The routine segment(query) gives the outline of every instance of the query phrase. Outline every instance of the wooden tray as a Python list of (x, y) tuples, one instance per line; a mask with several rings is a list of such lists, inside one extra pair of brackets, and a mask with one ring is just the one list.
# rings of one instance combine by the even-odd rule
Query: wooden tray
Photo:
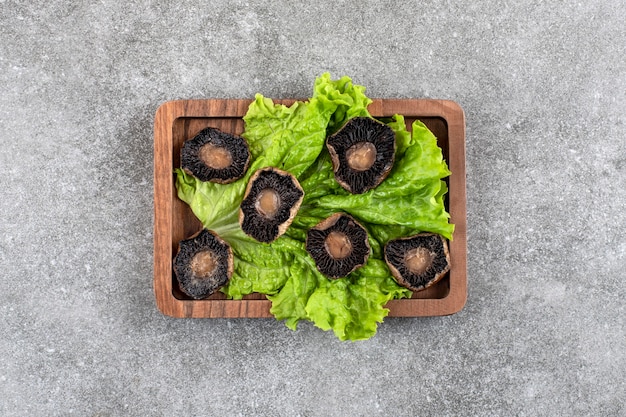
[[(193, 137), (201, 129), (210, 126), (239, 135), (245, 127), (242, 118), (252, 100), (234, 99), (210, 99), (206, 100), (183, 100), (166, 102), (159, 107), (155, 115), (154, 176), (154, 286), (157, 306), (163, 314), (181, 318), (249, 318), (272, 317), (269, 311), (271, 304), (262, 294), (250, 294), (242, 300), (227, 300), (222, 293), (213, 294), (208, 300), (191, 300), (179, 290), (172, 269), (172, 261), (178, 247), (178, 242), (201, 229), (201, 225), (188, 206), (177, 197), (173, 171), (180, 163), (180, 149), (184, 141)], [(465, 124), (463, 111), (455, 102), (443, 100), (402, 99), (375, 99), (368, 109), (374, 117), (387, 117), (396, 114), (403, 114), (409, 130), (413, 121), (420, 118), (436, 136), (452, 174), (447, 180), (449, 188), (446, 205), (455, 226), (454, 239), (450, 242), (451, 270), (440, 282), (424, 291), (415, 293), (412, 299), (392, 300), (386, 305), (390, 310), (389, 316), (404, 317), (431, 316), (454, 314), (463, 308), (467, 294), (466, 261), (466, 200), (465, 177)], [(274, 100), (275, 103), (290, 105), (295, 100)]]

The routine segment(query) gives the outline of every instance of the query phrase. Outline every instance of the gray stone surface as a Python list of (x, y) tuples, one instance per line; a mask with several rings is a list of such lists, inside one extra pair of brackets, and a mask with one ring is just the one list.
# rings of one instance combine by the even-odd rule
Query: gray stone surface
[[(626, 6), (622, 0), (592, 2), (486, 1), (475, 2), (317, 1), (302, 7), (288, 1), (138, 2), (89, 2), (0, 0), (0, 272), (0, 416), (238, 415), (300, 416), (391, 415), (547, 415), (625, 416), (626, 404), (626, 239)], [(152, 287), (152, 127), (154, 112), (161, 102), (177, 98), (250, 97), (257, 91), (271, 97), (308, 97), (314, 77), (325, 71), (352, 77), (374, 97), (430, 97), (456, 100), (465, 110), (467, 119), (468, 243), (469, 298), (464, 311), (446, 318), (387, 319), (372, 340), (347, 344), (305, 322), (295, 333), (273, 320), (185, 320), (166, 318), (156, 310)]]

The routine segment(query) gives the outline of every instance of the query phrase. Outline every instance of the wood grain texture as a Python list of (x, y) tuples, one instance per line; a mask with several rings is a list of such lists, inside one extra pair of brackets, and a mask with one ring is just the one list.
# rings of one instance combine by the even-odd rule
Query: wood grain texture
[[(243, 116), (252, 100), (246, 99), (171, 100), (161, 105), (156, 112), (154, 126), (154, 287), (157, 306), (162, 313), (172, 317), (187, 318), (253, 318), (270, 317), (270, 303), (262, 294), (250, 294), (242, 300), (227, 300), (220, 292), (205, 300), (191, 300), (178, 289), (173, 275), (172, 262), (178, 248), (178, 242), (202, 228), (201, 224), (195, 217), (188, 206), (176, 196), (173, 169), (180, 165), (180, 149), (184, 141), (192, 138), (201, 129), (210, 126), (239, 135), (244, 129)], [(467, 295), (465, 149), (465, 123), (463, 110), (454, 102), (445, 100), (407, 99), (374, 99), (368, 109), (374, 117), (383, 117), (403, 114), (409, 130), (413, 121), (419, 118), (436, 136), (452, 174), (447, 180), (449, 188), (446, 204), (455, 228), (453, 239), (450, 243), (451, 270), (439, 283), (423, 291), (415, 293), (412, 299), (392, 300), (387, 305), (391, 317), (410, 317), (447, 315), (460, 311), (465, 304)], [(274, 100), (275, 103), (290, 105), (295, 100)]]

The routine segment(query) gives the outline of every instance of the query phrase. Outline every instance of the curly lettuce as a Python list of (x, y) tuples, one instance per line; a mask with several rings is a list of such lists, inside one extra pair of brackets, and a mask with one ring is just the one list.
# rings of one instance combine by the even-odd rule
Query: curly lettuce
[[(245, 129), (242, 135), (247, 141), (251, 152), (251, 165), (246, 175), (238, 181), (225, 185), (200, 181), (179, 169), (175, 170), (178, 196), (189, 205), (204, 227), (213, 230), (231, 245), (235, 257), (233, 278), (222, 290), (229, 298), (238, 299), (253, 292), (265, 294), (272, 303), (271, 313), (288, 327), (295, 330), (300, 320), (309, 320), (322, 330), (332, 330), (340, 340), (360, 340), (372, 337), (388, 312), (384, 306), (389, 300), (412, 296), (410, 291), (398, 285), (392, 277), (383, 257), (383, 246), (391, 239), (424, 231), (436, 232), (450, 239), (453, 231), (443, 201), (447, 188), (443, 179), (450, 174), (434, 135), (419, 120), (413, 123), (412, 132), (408, 132), (403, 116), (397, 115), (385, 121), (396, 133), (396, 158), (394, 166), (387, 179), (376, 188), (363, 194), (349, 194), (334, 179), (331, 160), (324, 146), (327, 135), (334, 133), (349, 119), (360, 116), (371, 117), (366, 107), (371, 103), (362, 86), (354, 85), (348, 76), (333, 81), (327, 72), (315, 80), (312, 97), (306, 102), (298, 101), (288, 107), (257, 94), (244, 118)], [(305, 193), (302, 205), (286, 234), (269, 244), (259, 243), (243, 233), (238, 225), (238, 212), (248, 180), (256, 169), (272, 166), (291, 172), (299, 181)], [(345, 278), (332, 280), (320, 274), (305, 247), (307, 229), (340, 210), (359, 220), (368, 230), (372, 253), (366, 264)]]

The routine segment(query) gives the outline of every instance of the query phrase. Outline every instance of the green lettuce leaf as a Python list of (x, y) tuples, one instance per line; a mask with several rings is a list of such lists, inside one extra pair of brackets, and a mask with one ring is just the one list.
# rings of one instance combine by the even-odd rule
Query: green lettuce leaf
[(358, 85), (354, 85), (349, 76), (344, 76), (337, 80), (332, 80), (329, 73), (325, 73), (316, 79), (314, 87), (313, 99), (317, 99), (321, 106), (325, 108), (336, 106), (327, 125), (327, 133), (331, 134), (336, 131), (351, 118), (365, 116), (371, 116), (366, 107), (373, 101), (365, 95), (365, 87)]
[[(288, 327), (295, 330), (299, 320), (309, 320), (322, 330), (332, 330), (340, 340), (363, 340), (374, 335), (378, 325), (389, 312), (384, 306), (391, 299), (411, 296), (411, 292), (396, 283), (383, 259), (383, 247), (389, 240), (423, 231), (436, 232), (450, 238), (453, 230), (444, 207), (444, 198), (447, 188), (443, 180), (449, 173), (435, 137), (419, 120), (412, 124), (412, 133), (408, 132), (403, 116), (397, 115), (384, 121), (396, 132), (396, 161), (387, 179), (375, 189), (360, 195), (349, 194), (335, 181), (330, 158), (324, 145), (327, 135), (334, 133), (349, 119), (359, 116), (371, 117), (366, 107), (372, 102), (365, 95), (364, 87), (353, 84), (348, 76), (333, 81), (327, 72), (316, 79), (311, 100), (304, 102), (296, 102), (288, 108), (258, 94), (244, 117), (245, 129), (242, 135), (247, 141), (251, 152), (251, 167), (242, 179), (226, 185), (201, 182), (180, 170), (175, 170), (178, 197), (187, 203), (205, 227), (216, 232), (231, 245), (235, 257), (233, 278), (222, 290), (228, 297), (238, 299), (253, 292), (262, 293), (272, 302), (271, 313)], [(270, 244), (259, 243), (243, 233), (238, 225), (238, 210), (249, 178), (256, 170), (267, 166), (273, 166), (290, 172), (297, 177), (305, 193), (302, 205), (287, 233)], [(306, 251), (306, 232), (320, 221), (339, 211), (352, 215), (367, 228), (372, 252), (366, 264), (345, 278), (332, 280), (319, 273), (313, 260)]]
[(444, 196), (447, 191), (447, 184), (441, 180), (450, 174), (435, 137), (421, 121), (415, 121), (412, 126), (412, 133), (409, 137), (403, 116), (396, 115), (389, 124), (396, 133), (397, 143), (396, 160), (390, 174), (378, 187), (362, 194), (351, 194), (334, 189), (324, 194), (318, 189), (320, 196), (313, 201), (316, 209), (324, 208), (343, 211), (368, 224), (379, 226), (403, 227), (404, 231), (420, 232), (427, 231), (441, 234), (447, 238), (451, 239), (454, 228), (448, 221), (449, 217), (444, 205)]
[(289, 275), (285, 284), (277, 294), (266, 296), (273, 303), (270, 312), (279, 320), (284, 320), (286, 326), (295, 331), (298, 321), (305, 319), (310, 319), (306, 309), (309, 298), (314, 291), (322, 284), (329, 280), (317, 271), (313, 260), (305, 254), (304, 245), (301, 241), (301, 248), (294, 250), (297, 254), (290, 266)]
[[(249, 179), (256, 170), (270, 165), (290, 172), (298, 177), (316, 161), (324, 145), (328, 126), (332, 117), (338, 123), (343, 122), (336, 114), (338, 108), (345, 118), (368, 114), (365, 108), (371, 101), (363, 94), (364, 88), (353, 85), (348, 77), (333, 81), (328, 73), (316, 79), (313, 96), (308, 102), (296, 102), (288, 107), (257, 94), (244, 117), (245, 129), (242, 135), (247, 141), (251, 154), (251, 165), (244, 177), (230, 184), (219, 184), (201, 181), (179, 169), (175, 169), (178, 197), (189, 205), (193, 212), (206, 228), (216, 232), (231, 245), (235, 259), (233, 276), (230, 283), (221, 290), (231, 298), (240, 298), (253, 292), (272, 294), (282, 287), (294, 268), (288, 266), (294, 261), (293, 244), (285, 244), (287, 237), (279, 239), (271, 244), (260, 244), (242, 232), (238, 222), (239, 208)], [(306, 238), (302, 230), (298, 237), (302, 242)], [(302, 256), (307, 256), (303, 248)]]
[(289, 265), (293, 262), (293, 253), (281, 246), (279, 241), (268, 244), (260, 244), (239, 230), (225, 238), (231, 246), (235, 258), (233, 275), (229, 283), (222, 290), (229, 298), (240, 299), (245, 295), (252, 293), (273, 294), (279, 291), (284, 285), (290, 273)]
[(283, 287), (277, 294), (267, 296), (272, 302), (271, 312), (278, 320), (285, 320), (286, 326), (294, 330), (300, 320), (310, 320), (318, 327), (324, 330), (332, 330), (340, 340), (361, 340), (369, 338), (376, 333), (377, 323), (381, 323), (389, 312), (384, 306), (390, 299), (411, 297), (411, 291), (397, 285), (391, 276), (385, 263), (379, 259), (370, 258), (366, 264), (346, 278), (332, 280), (320, 274), (311, 258), (307, 256), (303, 244), (291, 267), (291, 274)]
[(189, 205), (195, 215), (202, 223), (205, 228), (213, 230), (223, 237), (228, 233), (237, 228), (239, 207), (243, 198), (247, 182), (241, 179), (229, 184), (219, 184), (201, 181), (177, 167), (174, 171), (176, 176), (175, 183), (178, 197)]
[(390, 310), (383, 307), (389, 300), (396, 298), (411, 297), (411, 291), (398, 286), (391, 277), (385, 263), (379, 259), (370, 258), (364, 266), (353, 273), (348, 278), (335, 280), (328, 280), (321, 282), (309, 298), (305, 310), (310, 320), (314, 322), (316, 326), (324, 330), (332, 330), (340, 340), (363, 340), (372, 337), (376, 332), (378, 323), (382, 322)]
[(371, 100), (364, 95), (364, 87), (353, 84), (348, 76), (337, 80), (332, 80), (329, 73), (325, 73), (315, 81), (313, 96), (308, 102), (297, 101), (290, 106), (276, 104), (270, 99), (257, 94), (243, 119), (245, 123), (245, 130), (242, 135), (248, 143), (253, 160), (249, 172), (267, 166), (273, 166), (290, 172), (298, 178), (316, 160), (324, 145), (328, 129), (341, 125), (350, 118), (358, 116), (370, 116), (366, 109)]
[(334, 107), (322, 108), (313, 101), (308, 103), (296, 102), (290, 107), (274, 103), (269, 99), (257, 94), (255, 99), (244, 118), (245, 130), (242, 135), (247, 141), (250, 147), (251, 155), (255, 159), (248, 170), (253, 172), (260, 168), (271, 166), (279, 168), (290, 172), (297, 177), (313, 163), (324, 146), (326, 126)]
[(443, 158), (442, 150), (438, 147), (436, 138), (430, 130), (419, 120), (414, 121), (412, 125), (412, 135), (407, 132), (403, 116), (396, 115), (393, 122), (388, 124), (395, 132), (397, 144), (396, 160), (389, 176), (377, 187), (370, 192), (377, 198), (403, 196), (416, 192), (426, 184), (437, 181), (450, 175), (447, 165)]

